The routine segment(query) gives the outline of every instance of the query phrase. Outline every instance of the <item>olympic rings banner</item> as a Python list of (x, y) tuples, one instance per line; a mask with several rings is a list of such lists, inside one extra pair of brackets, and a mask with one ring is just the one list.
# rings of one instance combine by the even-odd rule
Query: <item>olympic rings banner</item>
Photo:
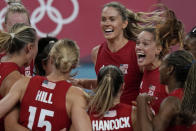
[[(39, 37), (44, 37), (48, 34), (50, 36), (55, 36), (60, 39), (61, 38), (68, 38), (76, 41), (80, 48), (81, 57), (82, 61), (90, 61), (90, 57), (91, 49), (95, 46), (103, 42), (104, 40), (101, 30), (100, 26), (101, 14), (101, 10), (104, 4), (113, 1), (111, 0), (55, 0), (21, 0), (30, 13), (31, 23), (33, 27), (35, 27), (38, 33)], [(159, 0), (115, 0), (123, 4), (128, 8), (134, 11), (146, 11), (154, 4)], [(0, 30), (2, 30), (2, 25), (4, 21), (4, 16), (6, 11), (7, 5), (6, 0), (0, 0)]]

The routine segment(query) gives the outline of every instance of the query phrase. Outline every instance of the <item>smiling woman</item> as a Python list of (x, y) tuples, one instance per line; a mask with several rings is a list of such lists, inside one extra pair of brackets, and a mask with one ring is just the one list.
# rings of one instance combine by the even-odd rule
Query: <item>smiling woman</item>
[(125, 83), (125, 88), (122, 95), (121, 96), (121, 101), (122, 103), (131, 104), (131, 101), (135, 100), (138, 94), (139, 84), (141, 80), (142, 75), (137, 64), (137, 60), (135, 50), (135, 44), (136, 34), (140, 31), (140, 27), (139, 23), (143, 23), (145, 21), (136, 13), (132, 12), (132, 11), (125, 8), (122, 4), (116, 2), (112, 2), (104, 5), (101, 15), (101, 28), (106, 41), (99, 45), (93, 48), (92, 53), (92, 61), (94, 61), (96, 74), (98, 74), (99, 71), (102, 66), (113, 65), (114, 65), (120, 68), (124, 75)]
[(140, 87), (140, 93), (146, 93), (151, 96), (157, 97), (157, 99), (153, 101), (152, 101), (151, 105), (155, 112), (156, 113), (158, 113), (161, 101), (167, 96), (166, 88), (165, 90), (165, 85), (160, 84), (159, 73), (159, 68), (160, 66), (162, 61), (162, 57), (166, 55), (169, 51), (169, 47), (176, 44), (181, 43), (180, 45), (182, 45), (182, 40), (184, 32), (182, 23), (178, 20), (177, 19), (173, 11), (170, 10), (165, 7), (164, 14), (167, 14), (163, 17), (165, 17), (165, 21), (153, 28), (147, 28), (142, 31), (138, 36), (138, 38), (136, 46), (136, 52), (138, 60), (138, 65), (143, 67), (144, 68), (144, 72), (142, 80)]

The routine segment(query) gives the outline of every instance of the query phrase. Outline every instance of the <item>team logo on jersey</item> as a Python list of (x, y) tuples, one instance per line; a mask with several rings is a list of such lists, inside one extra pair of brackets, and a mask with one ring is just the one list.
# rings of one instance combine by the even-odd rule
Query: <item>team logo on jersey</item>
[(25, 76), (31, 76), (30, 66), (26, 66), (28, 67), (25, 67)]
[(149, 88), (148, 95), (153, 96), (154, 96), (154, 92), (156, 88), (156, 86), (152, 85), (150, 85)]
[(107, 111), (104, 115), (104, 117), (115, 117), (117, 114), (116, 110), (111, 110), (113, 111)]
[(128, 72), (128, 64), (120, 64), (120, 65), (119, 69), (124, 73), (122, 74), (127, 74)]
[(56, 84), (47, 80), (44, 80), (42, 84), (42, 87), (49, 88), (47, 89), (52, 89), (53, 90), (55, 88)]

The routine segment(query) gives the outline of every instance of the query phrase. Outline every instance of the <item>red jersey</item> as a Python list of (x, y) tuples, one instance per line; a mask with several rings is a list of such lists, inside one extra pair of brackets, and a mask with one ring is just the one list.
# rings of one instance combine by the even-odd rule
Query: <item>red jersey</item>
[(151, 96), (154, 96), (159, 99), (154, 100), (151, 105), (155, 112), (156, 113), (158, 113), (160, 105), (163, 99), (167, 97), (169, 95), (166, 92), (165, 85), (160, 84), (160, 77), (159, 68), (157, 68), (153, 70), (144, 70), (144, 72), (142, 80), (140, 87), (140, 93), (146, 93)]
[(21, 67), (21, 69), (20, 69), (22, 74), (26, 76), (32, 76), (33, 74), (34, 63), (33, 60), (32, 60), (29, 66), (25, 67)]
[(19, 71), (20, 70), (19, 66), (15, 63), (11, 62), (0, 62), (0, 85), (1, 85), (3, 81), (11, 72), (15, 71)]
[(183, 88), (179, 88), (177, 89), (176, 89), (169, 94), (169, 96), (174, 96), (180, 99), (181, 100), (182, 100), (184, 93), (184, 89)]
[(121, 103), (125, 103), (131, 105), (131, 101), (135, 100), (139, 93), (139, 85), (141, 81), (142, 75), (140, 72), (137, 62), (137, 59), (135, 49), (136, 43), (132, 41), (128, 41), (128, 43), (118, 51), (116, 52), (111, 52), (108, 47), (106, 42), (101, 45), (98, 52), (97, 57), (95, 68), (96, 73), (97, 75), (101, 67), (109, 65), (114, 65), (120, 68), (124, 75), (125, 87), (125, 88), (122, 95), (121, 96)]
[(93, 131), (105, 131), (109, 130), (122, 131), (130, 131), (134, 130), (132, 128), (131, 116), (132, 108), (130, 105), (119, 103), (121, 104), (119, 104), (112, 108), (107, 112), (106, 112), (102, 118), (96, 117), (96, 115), (94, 114), (90, 114), (90, 117), (92, 125)]
[[(32, 76), (33, 74), (33, 72), (34, 64), (33, 59), (29, 66), (25, 67), (21, 67), (20, 70), (21, 73), (26, 76)], [(0, 55), (0, 59), (7, 54), (4, 53), (1, 53)]]
[[(19, 70), (19, 68), (17, 64), (10, 62), (0, 62), (0, 87), (2, 83), (5, 78), (12, 72), (17, 70), (18, 72)], [(3, 131), (4, 129), (4, 118), (0, 119), (0, 131)], [(2, 99), (2, 96), (0, 96), (0, 99)]]
[(70, 127), (71, 121), (68, 117), (68, 115), (66, 109), (66, 100), (65, 100), (67, 92), (71, 85), (71, 84), (65, 81), (51, 82), (47, 80), (47, 78), (39, 76), (36, 76), (31, 78), (23, 98), (21, 103), (20, 110), (20, 118), (19, 122), (24, 126), (30, 129), (30, 130), (34, 130), (45, 131), (45, 130), (50, 131), (59, 131), (59, 130), (64, 128), (68, 129)]

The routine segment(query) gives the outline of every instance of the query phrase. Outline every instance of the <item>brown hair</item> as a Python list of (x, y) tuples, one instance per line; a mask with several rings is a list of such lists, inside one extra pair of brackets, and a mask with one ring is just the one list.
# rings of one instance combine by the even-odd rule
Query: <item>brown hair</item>
[(111, 65), (107, 65), (109, 66), (102, 67), (99, 72), (98, 75), (97, 81), (98, 83), (97, 87), (94, 92), (95, 94), (90, 99), (89, 107), (90, 111), (90, 113), (94, 113), (94, 112), (98, 114), (98, 116), (103, 116), (105, 112), (109, 110), (112, 106), (113, 108), (113, 103), (116, 97), (119, 92), (120, 88), (122, 85), (124, 81), (123, 77), (123, 73), (121, 71), (118, 67)]
[(123, 21), (128, 21), (128, 25), (127, 26), (124, 30), (123, 33), (124, 33), (124, 37), (128, 39), (128, 40), (132, 40), (136, 41), (137, 37), (137, 36), (144, 28), (149, 27), (153, 27), (154, 25), (155, 24), (160, 23), (160, 22), (163, 17), (164, 16), (160, 16), (164, 13), (163, 12), (162, 10), (155, 10), (151, 12), (134, 12), (131, 10), (126, 8), (125, 6), (118, 2), (112, 2), (105, 4), (103, 8), (108, 7), (112, 7), (116, 9), (119, 13), (121, 16)]
[(188, 125), (191, 125), (194, 120), (196, 120), (196, 115), (195, 117), (196, 113), (196, 61), (194, 60), (193, 59), (191, 66), (190, 64), (190, 69), (188, 74), (187, 77), (186, 82), (185, 80), (184, 94), (181, 106), (180, 116), (182, 117), (182, 123), (184, 123)]
[(174, 71), (173, 71), (175, 79), (182, 84), (182, 88), (184, 88), (184, 94), (181, 105), (180, 111), (178, 115), (174, 117), (174, 122), (173, 120), (171, 124), (172, 124), (180, 122), (181, 124), (190, 125), (191, 125), (194, 119), (195, 119), (193, 114), (195, 114), (196, 112), (196, 101), (195, 103), (196, 95), (196, 85), (195, 80), (196, 82), (196, 75), (195, 77), (196, 71), (196, 62), (193, 57), (192, 54), (184, 50), (180, 50), (173, 52), (167, 56), (165, 60), (168, 66), (174, 66)]
[[(183, 48), (184, 32), (184, 27), (181, 21), (180, 21), (176, 18), (175, 13), (171, 10), (170, 10), (165, 6), (161, 5), (157, 5), (158, 7), (163, 8), (160, 12), (161, 12), (163, 19), (152, 27), (150, 28), (144, 28), (143, 31), (146, 31), (152, 33), (154, 37), (154, 39), (157, 45), (161, 45), (162, 46), (162, 50), (160, 53), (159, 58), (162, 59), (169, 51), (171, 46), (175, 45), (179, 43), (181, 48), (182, 46)], [(159, 10), (161, 9), (156, 9)]]

